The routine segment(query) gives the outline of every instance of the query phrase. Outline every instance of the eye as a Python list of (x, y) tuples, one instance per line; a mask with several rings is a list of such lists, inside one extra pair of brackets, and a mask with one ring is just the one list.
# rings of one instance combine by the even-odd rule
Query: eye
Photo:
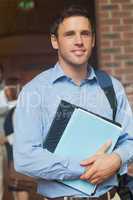
[(68, 37), (76, 35), (75, 34), (75, 32), (73, 31), (69, 31), (65, 33), (64, 32), (64, 36), (68, 36)]
[(92, 32), (90, 31), (82, 31), (81, 34), (83, 36), (87, 36), (88, 37), (92, 36)]

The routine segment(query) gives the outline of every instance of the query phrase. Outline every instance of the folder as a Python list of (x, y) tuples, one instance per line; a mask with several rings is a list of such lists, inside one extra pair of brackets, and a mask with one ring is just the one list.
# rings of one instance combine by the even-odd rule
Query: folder
[[(117, 125), (112, 123), (112, 121), (99, 116), (85, 110), (67, 102), (61, 101), (50, 129), (45, 141), (44, 142), (44, 148), (46, 148), (50, 151), (62, 156), (77, 159), (75, 158), (82, 160), (86, 159), (95, 154), (95, 153), (101, 146), (101, 145), (105, 143), (110, 139), (112, 140), (112, 144), (107, 153), (111, 153), (118, 139), (121, 134), (121, 128)], [(78, 179), (80, 180), (64, 180), (60, 182), (66, 185), (84, 193), (90, 197), (95, 191), (96, 185), (90, 183), (86, 181)]]

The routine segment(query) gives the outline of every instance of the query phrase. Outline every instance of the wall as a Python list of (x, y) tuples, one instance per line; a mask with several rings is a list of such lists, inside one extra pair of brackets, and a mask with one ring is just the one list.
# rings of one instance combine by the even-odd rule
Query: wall
[(24, 34), (26, 35), (21, 35), (2, 38), (0, 40), (0, 63), (4, 63), (5, 80), (9, 77), (18, 77), (21, 81), (22, 84), (24, 84), (30, 80), (37, 74), (39, 73), (50, 65), (56, 62), (56, 53), (51, 46), (50, 43), (48, 35), (44, 34)]
[(97, 26), (97, 30), (98, 44), (99, 64), (101, 68), (107, 71), (121, 80), (125, 87), (128, 95), (128, 97), (133, 107), (133, 38), (133, 0), (96, 0), (96, 4)]

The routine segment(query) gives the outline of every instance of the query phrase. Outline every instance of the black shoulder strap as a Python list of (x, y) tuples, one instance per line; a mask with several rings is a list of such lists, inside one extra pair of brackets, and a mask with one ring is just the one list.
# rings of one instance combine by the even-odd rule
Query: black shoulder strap
[(112, 82), (111, 77), (105, 72), (101, 70), (95, 70), (95, 73), (98, 79), (99, 84), (100, 86), (103, 90), (109, 102), (113, 112), (113, 121), (115, 121), (116, 114), (117, 108), (117, 100), (116, 96)]

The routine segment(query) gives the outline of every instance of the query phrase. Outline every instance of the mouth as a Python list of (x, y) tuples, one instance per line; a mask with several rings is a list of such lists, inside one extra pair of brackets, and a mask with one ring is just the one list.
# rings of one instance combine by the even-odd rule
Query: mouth
[(74, 55), (79, 56), (83, 56), (84, 55), (86, 51), (83, 49), (76, 49), (71, 51), (73, 52), (71, 53), (74, 53)]

